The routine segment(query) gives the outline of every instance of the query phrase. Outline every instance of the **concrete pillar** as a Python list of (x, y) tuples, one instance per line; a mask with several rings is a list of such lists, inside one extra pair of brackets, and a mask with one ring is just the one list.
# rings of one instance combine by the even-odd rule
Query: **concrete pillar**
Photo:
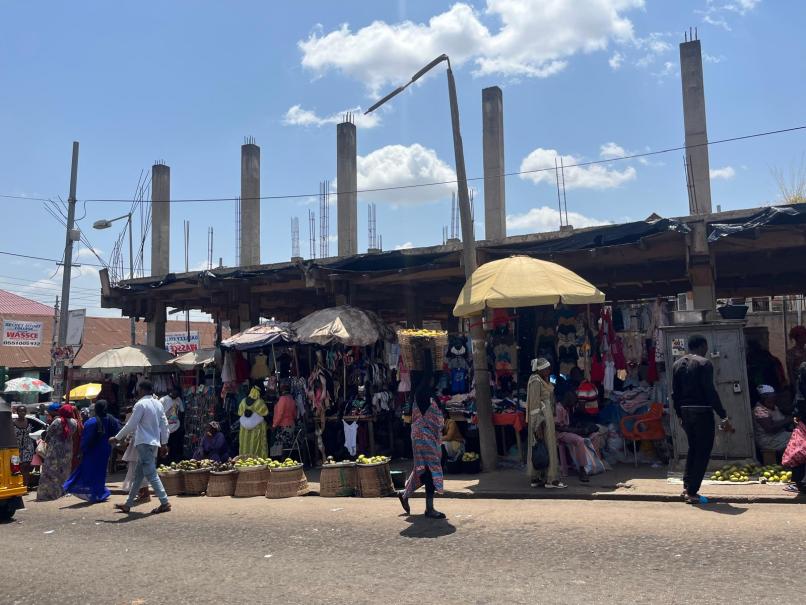
[(502, 91), (498, 86), (482, 89), (484, 188), (485, 239), (492, 241), (500, 241), (506, 237), (505, 178), (501, 175), (505, 174), (504, 145), (503, 108)]
[(250, 139), (241, 148), (241, 189), (240, 212), (240, 266), (255, 266), (261, 263), (260, 245), (260, 148)]
[(688, 171), (690, 214), (711, 214), (712, 208), (709, 167), (709, 159), (707, 131), (701, 45), (699, 39), (680, 43), (680, 61), (685, 133), (686, 157), (689, 166)]
[[(164, 276), (170, 272), (170, 167), (164, 164), (158, 163), (152, 166), (152, 190), (151, 194), (152, 204), (151, 249), (151, 276)], [(165, 333), (166, 309), (164, 305), (158, 303), (153, 318), (147, 324), (146, 344), (162, 349), (165, 349)]]
[(688, 224), (692, 230), (688, 238), (688, 273), (692, 287), (693, 309), (715, 311), (716, 307), (715, 278), (714, 258), (711, 254), (707, 238), (707, 226), (704, 220)]
[(357, 254), (358, 250), (357, 240), (358, 230), (357, 189), (357, 156), (356, 125), (350, 122), (344, 122), (337, 125), (337, 225), (338, 253), (339, 257)]

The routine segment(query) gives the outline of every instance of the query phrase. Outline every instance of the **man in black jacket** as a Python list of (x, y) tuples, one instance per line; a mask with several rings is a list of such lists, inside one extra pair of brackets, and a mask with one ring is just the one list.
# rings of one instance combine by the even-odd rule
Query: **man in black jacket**
[(683, 480), (685, 489), (683, 496), (688, 503), (692, 504), (705, 501), (698, 493), (709, 462), (715, 435), (714, 412), (721, 418), (720, 430), (731, 431), (732, 427), (715, 387), (713, 365), (705, 356), (708, 350), (707, 340), (702, 335), (692, 335), (688, 341), (689, 353), (676, 361), (673, 367), (673, 388), (672, 397), (675, 411), (687, 436), (689, 448)]

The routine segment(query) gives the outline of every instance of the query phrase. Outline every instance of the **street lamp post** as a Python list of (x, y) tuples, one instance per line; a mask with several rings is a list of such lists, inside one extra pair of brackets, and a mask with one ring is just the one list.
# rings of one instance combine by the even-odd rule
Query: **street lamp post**
[[(370, 113), (400, 93), (436, 66), (443, 62), (447, 62), (447, 75), (458, 190), (458, 195), (462, 232), (464, 269), (468, 280), (477, 267), (476, 245), (470, 206), (462, 139), (460, 129), (458, 103), (455, 82), (448, 55), (442, 54), (416, 73), (407, 84), (399, 87), (371, 106), (364, 114)], [(482, 463), (485, 471), (495, 470), (497, 455), (494, 427), (492, 423), (492, 411), (490, 387), (490, 379), (486, 351), (486, 338), (480, 317), (471, 319), (470, 334), (472, 341), (477, 413)]]
[[(95, 221), (92, 228), (100, 230), (110, 228), (113, 222), (123, 219), (127, 219), (127, 224), (129, 244), (129, 260), (130, 258), (129, 276), (130, 280), (134, 278), (133, 266), (134, 262), (133, 253), (132, 222), (132, 212), (109, 220), (103, 219)], [(136, 344), (136, 321), (134, 317), (130, 317), (130, 338), (132, 346)]]

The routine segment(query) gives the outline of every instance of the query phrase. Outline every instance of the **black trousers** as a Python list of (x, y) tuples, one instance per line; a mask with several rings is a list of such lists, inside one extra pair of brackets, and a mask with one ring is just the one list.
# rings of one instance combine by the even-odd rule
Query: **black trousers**
[(683, 427), (687, 437), (689, 446), (683, 480), (686, 491), (691, 496), (697, 495), (701, 486), (710, 458), (713, 447), (715, 434), (715, 424), (713, 410), (700, 410), (682, 409), (682, 416)]
[(426, 469), (420, 476), (420, 478), (424, 487), (427, 498), (433, 498), (435, 491), (435, 487), (430, 469)]
[(802, 491), (806, 491), (806, 464), (804, 464), (792, 469), (792, 480), (797, 484), (798, 488)]

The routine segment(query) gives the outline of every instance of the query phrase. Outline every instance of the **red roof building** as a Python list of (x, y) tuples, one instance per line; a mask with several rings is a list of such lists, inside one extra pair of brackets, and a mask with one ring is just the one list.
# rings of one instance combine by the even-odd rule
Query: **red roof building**
[(4, 290), (0, 290), (0, 315), (10, 315), (14, 314), (38, 316), (48, 316), (52, 317), (55, 313), (54, 308), (27, 298), (12, 293)]

